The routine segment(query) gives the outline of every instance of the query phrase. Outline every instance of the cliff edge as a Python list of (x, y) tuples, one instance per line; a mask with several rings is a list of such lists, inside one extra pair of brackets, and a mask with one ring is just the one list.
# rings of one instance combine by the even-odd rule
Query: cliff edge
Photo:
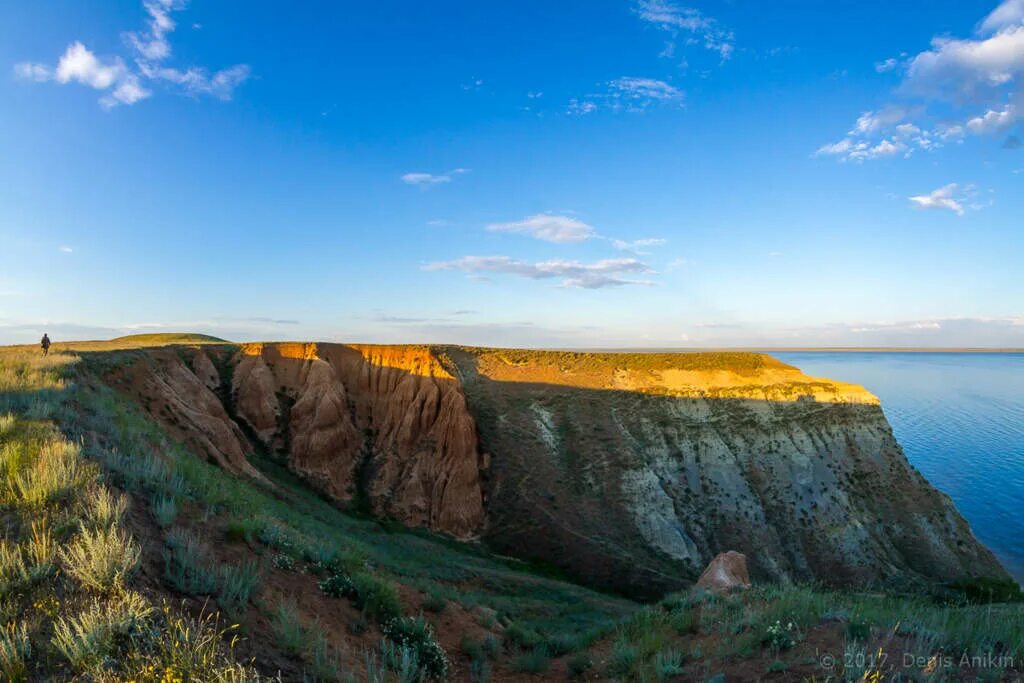
[(243, 476), (260, 477), (245, 456), (256, 448), (277, 457), (314, 488), (342, 504), (463, 539), (481, 539), (502, 552), (555, 565), (589, 584), (647, 598), (691, 583), (714, 556), (729, 549), (746, 553), (754, 580), (817, 580), (834, 585), (903, 584), (1007, 576), (990, 552), (978, 542), (947, 496), (936, 491), (906, 460), (876, 398), (860, 386), (811, 377), (769, 356), (754, 353), (602, 354), (449, 347), (271, 343), (146, 350), (130, 366), (113, 369), (107, 378), (198, 453)]

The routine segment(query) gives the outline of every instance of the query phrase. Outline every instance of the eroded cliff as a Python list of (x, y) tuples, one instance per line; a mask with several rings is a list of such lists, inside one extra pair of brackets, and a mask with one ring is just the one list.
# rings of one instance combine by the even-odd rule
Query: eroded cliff
[(876, 398), (860, 387), (811, 377), (767, 356), (756, 354), (590, 354), (434, 347), (315, 344), (251, 344), (210, 348), (153, 351), (110, 377), (186, 443), (230, 470), (259, 477), (244, 456), (257, 448), (276, 455), (313, 487), (343, 504), (359, 505), (379, 516), (465, 538), (481, 537), (504, 553), (554, 564), (593, 585), (649, 597), (686, 584), (721, 550), (738, 550), (748, 556), (755, 579), (816, 579), (837, 585), (948, 580), (969, 576), (1006, 576), (990, 552), (979, 544), (947, 497), (933, 489), (905, 460)]

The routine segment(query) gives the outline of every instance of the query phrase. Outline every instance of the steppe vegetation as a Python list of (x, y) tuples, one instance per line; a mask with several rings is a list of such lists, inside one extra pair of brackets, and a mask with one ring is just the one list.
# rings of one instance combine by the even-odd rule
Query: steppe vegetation
[[(120, 362), (114, 348), (134, 346), (131, 339), (40, 356), (24, 349), (0, 350), (0, 511), (5, 529), (0, 544), (0, 680), (256, 681), (269, 679), (371, 681), (579, 679), (663, 681), (728, 679), (905, 680), (1018, 676), (1024, 656), (1024, 610), (1019, 602), (987, 603), (977, 587), (936, 597), (841, 592), (804, 586), (758, 586), (744, 594), (723, 597), (699, 592), (674, 594), (647, 606), (576, 586), (539, 567), (489, 554), (486, 549), (344, 512), (310, 491), (279, 462), (254, 454), (254, 463), (273, 484), (261, 485), (230, 475), (174, 442), (133, 404), (96, 379), (92, 366)], [(959, 665), (962, 653), (996, 656), (997, 665)], [(142, 346), (162, 343), (149, 336)]]

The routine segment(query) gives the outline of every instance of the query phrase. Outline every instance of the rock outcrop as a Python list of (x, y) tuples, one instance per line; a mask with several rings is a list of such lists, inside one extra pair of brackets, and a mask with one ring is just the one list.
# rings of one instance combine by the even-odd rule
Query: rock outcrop
[(709, 591), (720, 595), (746, 589), (751, 586), (745, 555), (734, 551), (728, 551), (718, 555), (712, 560), (696, 582), (695, 588)]
[(230, 470), (257, 476), (244, 456), (256, 448), (280, 459), (314, 488), (341, 503), (464, 539), (479, 538), (506, 554), (553, 564), (592, 585), (649, 598), (693, 583), (714, 557), (733, 548), (750, 557), (750, 574), (758, 580), (821, 580), (838, 586), (946, 581), (972, 576), (1003, 578), (1007, 576), (989, 551), (978, 543), (948, 497), (934, 490), (906, 460), (875, 397), (860, 387), (806, 376), (797, 369), (761, 354), (591, 354), (433, 347), (281, 343), (218, 347), (216, 364), (201, 349), (157, 350), (113, 374), (173, 435)]

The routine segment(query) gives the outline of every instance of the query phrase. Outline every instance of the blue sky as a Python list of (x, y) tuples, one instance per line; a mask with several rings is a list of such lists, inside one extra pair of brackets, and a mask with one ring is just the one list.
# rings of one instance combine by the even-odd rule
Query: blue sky
[(916, 345), (1024, 346), (1024, 229), (1024, 96), (1024, 0), (875, 3), (631, 0), (493, 3), (443, 2), (307, 3), (287, 8), (268, 2), (129, 0), (115, 3), (41, 2), (0, 6), (0, 343), (35, 341), (45, 329), (56, 339), (93, 338), (135, 331), (196, 330), (236, 339), (304, 339), (529, 346)]

